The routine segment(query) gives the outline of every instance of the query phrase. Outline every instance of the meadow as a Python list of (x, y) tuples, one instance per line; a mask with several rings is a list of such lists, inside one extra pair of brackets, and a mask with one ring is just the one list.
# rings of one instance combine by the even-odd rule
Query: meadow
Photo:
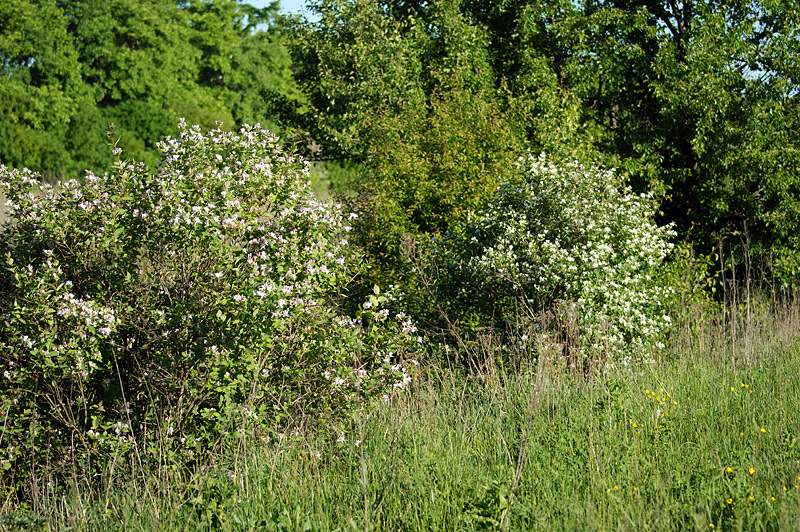
[(482, 342), (484, 362), (469, 371), (440, 364), (418, 365), (411, 388), (359, 409), (351, 420), (327, 425), (325, 430), (261, 434), (233, 434), (219, 440), (190, 472), (165, 465), (109, 463), (98, 483), (76, 473), (66, 486), (41, 478), (30, 506), (15, 506), (10, 492), (3, 503), (1, 523), (4, 530), (580, 530), (796, 530), (800, 525), (800, 347), (798, 340), (799, 301), (777, 297), (772, 301), (765, 298), (685, 316), (677, 326), (665, 351), (655, 361), (630, 367), (610, 366), (571, 376), (560, 354), (522, 360), (514, 371), (498, 366), (491, 340)]

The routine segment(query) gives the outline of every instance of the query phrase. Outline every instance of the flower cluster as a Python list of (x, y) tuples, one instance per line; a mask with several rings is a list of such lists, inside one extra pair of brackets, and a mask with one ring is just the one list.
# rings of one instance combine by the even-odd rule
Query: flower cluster
[[(154, 419), (171, 418), (169, 435), (180, 441), (200, 441), (201, 431), (230, 426), (235, 416), (269, 426), (285, 416), (334, 411), (407, 384), (408, 376), (400, 361), (415, 344), (415, 328), (404, 315), (390, 315), (376, 294), (357, 319), (342, 315), (335, 302), (360, 263), (348, 241), (351, 217), (337, 205), (318, 201), (308, 182), (308, 164), (281, 148), (277, 137), (257, 127), (244, 127), (239, 132), (209, 131), (181, 123), (179, 137), (162, 142), (163, 160), (157, 172), (119, 159), (112, 172), (64, 182), (57, 187), (44, 187), (33, 173), (0, 167), (0, 192), (7, 197), (7, 220), (0, 235), (3, 275), (0, 281), (0, 362), (8, 367), (0, 391), (3, 412), (18, 425), (5, 440), (24, 454), (37, 439), (25, 433), (25, 417), (46, 415), (65, 434), (81, 432), (86, 446), (117, 440), (122, 426), (131, 438)], [(92, 419), (91, 435), (79, 420)]]
[[(671, 289), (655, 284), (653, 274), (672, 248), (668, 239), (675, 234), (669, 227), (658, 227), (653, 220), (654, 204), (650, 195), (635, 195), (614, 172), (585, 167), (577, 163), (558, 166), (541, 156), (520, 160), (523, 177), (502, 182), (489, 203), (468, 217), (457, 234), (445, 240), (437, 250), (448, 274), (441, 285), (450, 291), (455, 308), (476, 310), (485, 317), (500, 316), (500, 321), (512, 319), (521, 306), (539, 313), (550, 311), (559, 306), (577, 313), (582, 348), (622, 356), (644, 356), (659, 345), (661, 337), (670, 324), (670, 318), (664, 314), (662, 302)], [(482, 307), (472, 303), (481, 293), (488, 303)]]

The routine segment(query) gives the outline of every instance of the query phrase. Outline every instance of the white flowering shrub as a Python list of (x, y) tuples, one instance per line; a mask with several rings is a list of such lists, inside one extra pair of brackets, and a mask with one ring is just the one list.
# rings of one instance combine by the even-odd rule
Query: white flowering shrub
[(468, 217), (457, 234), (438, 243), (438, 262), (443, 266), (439, 289), (451, 312), (473, 327), (506, 327), (520, 316), (520, 309), (537, 314), (567, 309), (575, 316), (580, 334), (579, 346), (585, 354), (602, 352), (611, 356), (647, 356), (660, 342), (671, 321), (665, 314), (663, 302), (671, 289), (656, 283), (654, 274), (670, 250), (673, 231), (654, 222), (654, 203), (650, 195), (635, 195), (614, 172), (591, 168), (575, 163), (559, 166), (541, 156), (521, 160), (522, 177), (502, 183), (489, 203)]
[(181, 123), (179, 137), (162, 142), (163, 161), (158, 172), (119, 160), (113, 172), (66, 182), (55, 188), (40, 184), (35, 174), (0, 167), (0, 191), (7, 199), (7, 219), (0, 234), (0, 413), (5, 423), (0, 438), (0, 463), (11, 472), (30, 472), (33, 464), (63, 464), (74, 458), (101, 456), (138, 446), (152, 436), (164, 437), (190, 454), (222, 433), (259, 425), (273, 427), (348, 408), (369, 398), (409, 383), (400, 361), (417, 340), (411, 320), (381, 308), (385, 300), (377, 289), (355, 318), (340, 314), (335, 300), (359, 265), (348, 243), (348, 218), (339, 207), (316, 200), (308, 183), (308, 165), (281, 150), (277, 138), (263, 130), (247, 127), (236, 133), (216, 130), (206, 133)]

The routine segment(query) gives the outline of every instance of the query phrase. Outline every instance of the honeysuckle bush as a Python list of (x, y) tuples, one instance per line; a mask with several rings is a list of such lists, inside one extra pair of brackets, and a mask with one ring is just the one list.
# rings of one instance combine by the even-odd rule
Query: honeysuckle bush
[(6, 482), (18, 481), (33, 471), (103, 461), (127, 450), (146, 455), (150, 442), (180, 458), (190, 456), (222, 435), (246, 430), (281, 429), (339, 413), (410, 382), (402, 361), (418, 341), (413, 324), (404, 314), (389, 315), (378, 287), (354, 317), (342, 314), (337, 305), (339, 295), (359, 269), (359, 258), (348, 243), (349, 218), (338, 205), (317, 201), (308, 183), (308, 164), (281, 149), (278, 138), (254, 126), (236, 132), (210, 131), (180, 123), (180, 136), (162, 141), (163, 159), (157, 171), (118, 159), (113, 171), (48, 187), (29, 171), (0, 167), (0, 193), (5, 194), (8, 219), (0, 232), (0, 399), (0, 457)]
[(651, 194), (635, 194), (615, 172), (575, 163), (557, 164), (543, 156), (520, 159), (520, 175), (500, 184), (491, 200), (467, 217), (456, 232), (433, 242), (433, 259), (438, 269), (437, 295), (442, 307), (468, 331), (487, 328), (506, 332), (519, 329), (520, 320), (534, 320), (548, 314), (556, 318), (549, 321), (578, 330), (572, 346), (584, 357), (606, 356), (621, 359), (649, 357), (660, 346), (671, 321), (665, 307), (673, 288), (661, 282), (657, 271), (673, 247), (670, 241), (675, 232), (669, 227), (658, 226), (654, 220), (655, 201)]

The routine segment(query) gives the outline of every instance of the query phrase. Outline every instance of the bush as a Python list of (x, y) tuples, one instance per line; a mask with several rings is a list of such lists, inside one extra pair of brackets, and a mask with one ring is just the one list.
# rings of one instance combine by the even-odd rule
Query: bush
[(671, 290), (654, 282), (654, 274), (672, 247), (668, 240), (674, 233), (667, 227), (658, 227), (653, 220), (654, 204), (651, 195), (635, 195), (614, 172), (585, 167), (577, 163), (558, 166), (542, 157), (521, 160), (522, 176), (502, 183), (491, 200), (483, 207), (470, 215), (455, 234), (435, 243), (434, 261), (439, 265), (438, 297), (446, 310), (472, 329), (490, 327), (508, 332), (511, 326), (519, 325), (520, 316), (535, 317), (554, 312), (558, 321), (575, 323), (580, 336), (575, 345), (584, 355), (602, 350), (610, 356), (647, 356), (660, 342), (671, 320), (664, 313), (664, 300)]
[(309, 189), (307, 164), (280, 149), (276, 136), (249, 126), (236, 133), (216, 130), (205, 133), (181, 123), (179, 136), (159, 144), (164, 156), (158, 172), (118, 160), (113, 172), (66, 182), (56, 189), (41, 184), (32, 172), (0, 168), (0, 190), (8, 199), (8, 219), (0, 236), (0, 362), (5, 370), (0, 381), (0, 409), (5, 424), (0, 439), (0, 459), (12, 483), (47, 465), (58, 468), (103, 461), (112, 454), (135, 448), (140, 457), (150, 442), (168, 443), (178, 456), (187, 456), (227, 432), (264, 427), (287, 428), (330, 413), (342, 413), (362, 401), (409, 381), (398, 360), (412, 345), (414, 328), (404, 315), (388, 316), (378, 289), (354, 319), (337, 312), (336, 298), (359, 266), (346, 237), (350, 229), (340, 207), (318, 202)]

